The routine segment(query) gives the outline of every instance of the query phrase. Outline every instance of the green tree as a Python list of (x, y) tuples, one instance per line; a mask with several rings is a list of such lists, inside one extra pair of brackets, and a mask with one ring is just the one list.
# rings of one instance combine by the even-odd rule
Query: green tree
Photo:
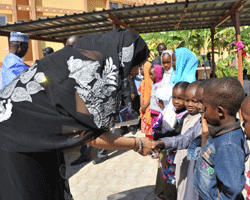
[[(194, 52), (200, 61), (202, 61), (200, 53), (203, 48), (205, 54), (211, 51), (211, 33), (209, 29), (195, 29), (193, 30), (174, 31), (142, 34), (141, 35), (148, 45), (151, 52), (151, 56), (150, 60), (153, 60), (158, 54), (156, 48), (159, 43), (163, 43), (167, 45), (167, 48), (173, 50), (179, 47), (185, 47), (189, 49)], [(236, 45), (229, 45), (236, 39), (234, 26), (228, 28), (217, 28), (214, 36), (215, 42), (214, 40), (215, 50), (219, 54), (219, 59), (217, 62), (217, 77), (230, 76), (237, 77), (237, 69), (230, 67), (232, 60), (236, 54)], [(243, 60), (243, 68), (250, 70), (249, 63), (250, 57), (248, 53), (250, 49), (250, 27), (246, 26), (247, 27), (241, 27), (241, 35), (242, 41), (245, 45), (244, 49), (247, 53), (247, 56)], [(228, 57), (224, 58), (223, 54), (224, 50), (228, 52)]]

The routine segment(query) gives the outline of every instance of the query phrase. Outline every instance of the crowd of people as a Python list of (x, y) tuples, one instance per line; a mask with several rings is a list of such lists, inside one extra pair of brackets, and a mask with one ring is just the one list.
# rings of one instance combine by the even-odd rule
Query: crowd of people
[[(172, 51), (167, 49), (166, 45), (160, 43), (157, 48), (159, 55), (152, 63), (148, 61), (149, 55), (149, 50), (145, 42), (137, 33), (126, 29), (119, 29), (103, 34), (94, 34), (68, 40), (73, 43), (68, 44), (62, 49), (47, 55), (30, 67), (20, 63), (20, 59), (24, 56), (28, 49), (28, 35), (14, 32), (10, 38), (10, 53), (6, 58), (1, 72), (2, 82), (0, 93), (0, 160), (4, 161), (0, 163), (0, 196), (2, 200), (21, 199), (72, 199), (66, 173), (66, 167), (62, 150), (81, 145), (82, 158), (89, 159), (88, 155), (90, 146), (98, 147), (102, 151), (118, 149), (132, 149), (144, 156), (150, 155), (159, 161), (155, 187), (156, 199), (171, 200), (244, 199), (242, 192), (244, 186), (247, 191), (246, 200), (250, 199), (250, 171), (245, 178), (245, 163), (250, 153), (247, 141), (250, 137), (250, 98), (246, 96), (241, 84), (236, 78), (215, 78), (197, 81), (195, 77), (198, 64), (198, 58), (193, 52), (186, 48), (179, 48)], [(127, 107), (130, 102), (133, 109), (140, 113), (140, 126), (131, 126), (133, 132), (140, 128), (145, 137), (129, 137), (119, 136), (110, 132), (111, 128), (115, 126), (117, 115), (122, 105)], [(236, 116), (241, 108), (244, 131), (242, 130), (240, 121)]]

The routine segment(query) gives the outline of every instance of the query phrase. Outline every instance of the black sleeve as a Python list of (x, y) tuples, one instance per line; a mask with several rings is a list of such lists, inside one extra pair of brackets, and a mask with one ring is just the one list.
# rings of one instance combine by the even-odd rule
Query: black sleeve
[(180, 135), (181, 133), (182, 128), (185, 117), (186, 118), (188, 114), (187, 112), (185, 115), (184, 114), (180, 122), (181, 123), (177, 123), (175, 129), (176, 135)]
[(134, 77), (133, 77), (129, 80), (130, 90), (131, 94), (136, 94), (138, 93), (134, 90), (136, 90), (134, 81)]

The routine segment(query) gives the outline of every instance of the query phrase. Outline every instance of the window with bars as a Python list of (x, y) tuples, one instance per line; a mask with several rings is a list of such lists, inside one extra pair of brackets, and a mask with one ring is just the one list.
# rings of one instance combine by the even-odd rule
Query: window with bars
[(123, 4), (122, 7), (124, 8), (128, 8), (133, 6), (134, 5), (127, 4)]
[(110, 9), (116, 8), (114, 9), (116, 9), (120, 7), (118, 3), (109, 2), (111, 3), (108, 5), (110, 5)]
[(7, 24), (7, 15), (0, 15), (0, 25), (2, 26)]

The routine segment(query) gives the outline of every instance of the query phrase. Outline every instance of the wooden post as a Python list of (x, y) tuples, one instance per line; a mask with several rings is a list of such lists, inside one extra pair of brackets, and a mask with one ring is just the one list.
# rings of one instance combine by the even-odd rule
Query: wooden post
[[(113, 26), (113, 30), (119, 28), (120, 26), (124, 26), (122, 27), (132, 30), (137, 33), (139, 33), (132, 28), (117, 18), (111, 14), (109, 12), (109, 18), (108, 18), (111, 22), (112, 20)], [(114, 25), (115, 24), (117, 25)]]
[(214, 59), (215, 61), (214, 56), (214, 42), (215, 28), (212, 27), (210, 30), (211, 32), (212, 46), (212, 65), (213, 75), (213, 79), (215, 76), (215, 63)]
[[(237, 54), (237, 58), (238, 74), (238, 79), (241, 83), (243, 86), (243, 77), (242, 62), (242, 50), (240, 50)], [(241, 40), (240, 29), (240, 22), (239, 13), (240, 12), (236, 11), (234, 17), (235, 15), (235, 23), (236, 37), (236, 41), (238, 44)]]
[(115, 23), (111, 24), (113, 25), (113, 30), (120, 28), (119, 27), (119, 25)]
[(88, 9), (87, 0), (83, 0), (83, 11), (86, 11), (87, 13)]
[[(32, 51), (33, 55), (33, 61), (41, 59), (40, 58), (39, 54), (38, 41), (36, 40), (32, 40), (32, 47), (33, 53)], [(30, 19), (35, 20), (36, 20), (36, 13), (35, 0), (29, 0), (29, 4), (31, 8), (30, 17)]]
[(17, 7), (16, 0), (12, 0), (12, 19), (13, 23), (17, 22)]
[(105, 9), (108, 10), (106, 9), (110, 9), (110, 5), (108, 4), (110, 4), (110, 0), (106, 0), (106, 5)]

